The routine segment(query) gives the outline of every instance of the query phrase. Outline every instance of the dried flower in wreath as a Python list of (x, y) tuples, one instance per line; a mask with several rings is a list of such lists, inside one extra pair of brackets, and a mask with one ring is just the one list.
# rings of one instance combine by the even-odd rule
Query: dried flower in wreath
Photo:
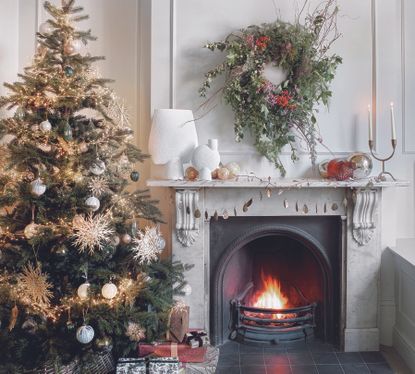
[(91, 214), (86, 217), (80, 216), (73, 224), (73, 230), (72, 237), (75, 245), (81, 253), (86, 251), (91, 255), (97, 250), (102, 250), (104, 245), (110, 241), (114, 234), (114, 230), (111, 226), (109, 218), (104, 215), (98, 215), (94, 216)]
[(224, 87), (216, 92), (222, 92), (225, 102), (231, 106), (235, 116), (234, 129), (237, 141), (241, 141), (247, 130), (252, 134), (257, 150), (274, 164), (281, 174), (285, 176), (285, 169), (279, 156), (285, 146), (289, 146), (291, 150), (291, 157), (293, 161), (297, 159), (298, 139), (305, 139), (313, 163), (316, 156), (315, 147), (319, 138), (315, 114), (317, 105), (321, 103), (326, 106), (332, 94), (329, 85), (334, 78), (337, 67), (343, 60), (335, 54), (331, 55), (327, 53), (330, 46), (339, 36), (336, 24), (338, 9), (335, 0), (324, 0), (314, 12), (306, 16), (305, 24), (300, 24), (299, 19), (293, 24), (280, 21), (259, 26), (251, 26), (236, 33), (231, 33), (224, 41), (206, 44), (206, 48), (212, 51), (218, 50), (226, 54), (223, 62), (205, 74), (205, 81), (199, 92), (201, 96), (205, 97), (214, 79), (223, 74), (226, 76)]
[(164, 247), (164, 240), (162, 237), (158, 227), (146, 227), (144, 232), (139, 232), (138, 237), (133, 240), (133, 245), (131, 249), (133, 253), (134, 258), (141, 264), (149, 264), (157, 260), (159, 255), (162, 251)]
[(21, 302), (28, 305), (36, 304), (40, 309), (47, 309), (50, 305), (50, 301), (53, 296), (52, 289), (52, 284), (47, 279), (47, 275), (43, 273), (39, 267), (35, 267), (31, 264), (29, 264), (24, 267), (22, 272), (17, 279), (17, 295)]

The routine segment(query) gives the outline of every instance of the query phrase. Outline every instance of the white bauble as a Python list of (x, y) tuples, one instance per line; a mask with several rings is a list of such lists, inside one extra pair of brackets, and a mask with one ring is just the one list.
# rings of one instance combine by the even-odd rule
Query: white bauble
[(76, 333), (76, 337), (79, 342), (83, 344), (87, 344), (91, 342), (93, 340), (94, 336), (94, 329), (89, 325), (82, 325), (82, 326), (78, 328)]
[(186, 296), (190, 296), (192, 293), (192, 287), (188, 284), (186, 284), (183, 288), (182, 290)]
[(132, 239), (130, 235), (126, 233), (122, 235), (120, 239), (123, 244), (127, 244), (131, 243)]
[(46, 143), (44, 144), (40, 144), (36, 147), (40, 150), (46, 153), (48, 153), (52, 151), (52, 145)]
[(82, 142), (78, 144), (78, 147), (79, 153), (86, 153), (88, 151), (88, 147), (87, 143), (83, 142)]
[(160, 236), (159, 237), (157, 245), (158, 244), (157, 246), (159, 250), (163, 250), (165, 248), (166, 244), (166, 242), (164, 238)]
[(27, 239), (31, 239), (37, 235), (39, 230), (39, 225), (38, 225), (33, 222), (31, 223), (25, 227), (24, 232), (24, 234)]
[(98, 176), (104, 173), (106, 169), (106, 167), (105, 163), (101, 160), (97, 159), (90, 167), (89, 169), (91, 173)]
[(116, 236), (113, 236), (111, 240), (111, 244), (115, 247), (119, 245), (120, 244), (120, 240), (119, 236), (115, 235)]
[(11, 134), (5, 134), (0, 140), (0, 146), (6, 146), (12, 142), (16, 137), (15, 135)]
[(31, 182), (31, 194), (38, 197), (44, 194), (46, 190), (46, 186), (39, 178)]
[(83, 43), (78, 39), (74, 39), (76, 40), (71, 40), (65, 45), (64, 50), (65, 53), (70, 55), (74, 54), (78, 54), (81, 52), (83, 45)]
[(232, 178), (235, 177), (240, 174), (240, 169), (241, 171), (239, 164), (238, 164), (235, 162), (231, 162), (227, 164), (226, 163), (225, 168), (229, 170), (231, 179)]
[(89, 295), (88, 296), (90, 284), (89, 282), (85, 282), (78, 287), (77, 292), (78, 297), (82, 300), (83, 300), (87, 299)]
[(85, 204), (89, 209), (93, 211), (97, 211), (100, 207), (100, 200), (93, 196), (86, 199)]
[(47, 120), (43, 121), (42, 121), (39, 126), (41, 131), (46, 132), (47, 132), (51, 131), (52, 127), (51, 123)]
[(102, 287), (102, 288), (101, 292), (103, 297), (110, 300), (111, 299), (113, 299), (116, 295), (118, 291), (116, 285), (111, 282), (107, 283)]
[(42, 34), (48, 34), (52, 33), (53, 29), (52, 25), (48, 22), (43, 22), (39, 27), (39, 32)]

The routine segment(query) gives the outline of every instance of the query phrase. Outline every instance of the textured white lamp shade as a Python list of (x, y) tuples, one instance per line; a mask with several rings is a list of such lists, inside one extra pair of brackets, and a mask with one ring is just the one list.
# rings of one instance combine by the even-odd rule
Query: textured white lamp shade
[(149, 151), (152, 157), (154, 164), (159, 165), (169, 164), (167, 168), (168, 172), (167, 178), (171, 179), (179, 179), (183, 177), (182, 164), (190, 161), (194, 150), (198, 145), (198, 141), (193, 114), (191, 110), (169, 109), (155, 109), (153, 117), (152, 126), (149, 138)]

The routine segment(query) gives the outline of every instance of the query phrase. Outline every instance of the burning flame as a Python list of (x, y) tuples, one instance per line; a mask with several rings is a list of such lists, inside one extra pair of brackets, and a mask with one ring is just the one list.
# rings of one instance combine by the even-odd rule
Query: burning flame
[[(271, 309), (287, 309), (289, 306), (289, 301), (287, 297), (282, 293), (281, 288), (281, 284), (279, 280), (269, 275), (265, 276), (263, 272), (261, 272), (262, 285), (262, 289), (258, 291), (253, 295), (251, 305), (258, 308)], [(278, 313), (279, 314), (273, 314), (272, 318), (284, 319), (288, 317), (287, 315)], [(271, 317), (270, 315), (266, 316), (264, 314), (264, 318), (268, 318)]]

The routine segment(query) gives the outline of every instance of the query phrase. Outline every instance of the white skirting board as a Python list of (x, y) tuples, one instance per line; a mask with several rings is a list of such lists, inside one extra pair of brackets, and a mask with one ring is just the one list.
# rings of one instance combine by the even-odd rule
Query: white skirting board
[(395, 348), (399, 353), (413, 373), (415, 373), (415, 345), (406, 338), (404, 334), (395, 327), (393, 335), (394, 345)]

